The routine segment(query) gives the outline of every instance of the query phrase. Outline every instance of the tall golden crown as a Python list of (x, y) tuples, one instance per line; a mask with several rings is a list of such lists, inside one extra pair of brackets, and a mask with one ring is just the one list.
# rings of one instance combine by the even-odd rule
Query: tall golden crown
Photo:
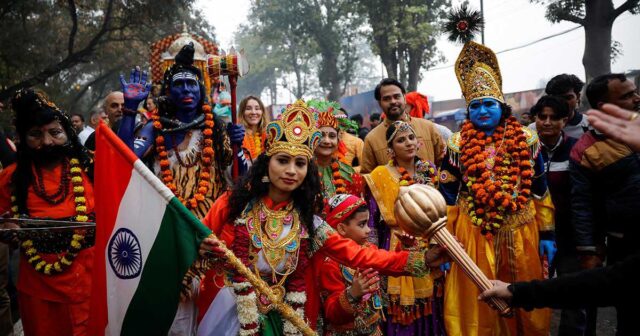
[(320, 141), (321, 135), (316, 126), (316, 120), (309, 108), (303, 100), (299, 100), (286, 108), (279, 119), (269, 123), (266, 128), (267, 137), (266, 142), (267, 147), (266, 154), (269, 156), (282, 152), (286, 153), (292, 156), (305, 155), (309, 160), (313, 156), (313, 152)]
[(455, 66), (455, 72), (467, 105), (472, 101), (476, 99), (487, 98), (493, 98), (501, 102), (505, 102), (502, 90), (502, 79), (496, 55), (491, 49), (481, 44), (470, 41), (465, 44), (457, 59)]

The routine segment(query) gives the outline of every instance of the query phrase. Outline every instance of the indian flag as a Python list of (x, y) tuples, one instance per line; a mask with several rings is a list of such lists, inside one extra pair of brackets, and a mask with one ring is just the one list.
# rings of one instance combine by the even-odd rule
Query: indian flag
[(171, 326), (179, 304), (181, 283), (184, 275), (197, 256), (199, 244), (210, 232), (136, 156), (105, 124), (101, 123), (96, 130), (95, 178), (96, 230), (95, 254), (90, 326), (92, 335), (166, 335)]

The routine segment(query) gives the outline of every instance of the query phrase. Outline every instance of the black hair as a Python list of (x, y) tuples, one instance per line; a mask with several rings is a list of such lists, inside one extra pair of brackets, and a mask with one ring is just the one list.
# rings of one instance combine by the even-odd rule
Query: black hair
[(11, 182), (16, 200), (19, 214), (28, 214), (27, 203), (28, 190), (33, 180), (31, 165), (34, 159), (26, 140), (27, 133), (33, 127), (40, 127), (55, 121), (59, 121), (67, 136), (67, 142), (64, 146), (67, 157), (77, 158), (90, 180), (93, 180), (93, 158), (86, 148), (80, 144), (78, 137), (71, 124), (69, 117), (47, 99), (44, 93), (35, 91), (31, 89), (18, 90), (11, 100), (11, 105), (16, 114), (15, 125), (19, 140), (17, 147), (17, 157), (16, 168), (12, 176)]
[(82, 122), (85, 122), (85, 119), (83, 115), (79, 113), (73, 113), (71, 116), (71, 117), (78, 116)]
[(143, 104), (143, 108), (147, 111), (149, 111), (148, 104), (148, 100), (151, 99), (156, 107), (157, 109), (158, 107), (158, 105), (157, 98), (154, 97), (150, 95), (144, 100)]
[[(230, 211), (227, 219), (230, 223), (241, 216), (245, 208), (251, 201), (258, 200), (267, 194), (269, 189), (269, 183), (262, 182), (263, 176), (268, 176), (268, 167), (271, 157), (267, 156), (266, 153), (262, 153), (258, 157), (246, 175), (237, 183), (233, 187), (229, 200)], [(294, 207), (300, 212), (300, 219), (305, 226), (312, 237), (315, 233), (314, 222), (314, 216), (321, 213), (323, 205), (323, 197), (321, 193), (321, 185), (317, 165), (313, 159), (308, 164), (307, 174), (301, 185), (292, 193), (291, 198), (294, 203)]]
[(352, 116), (351, 115), (350, 120), (354, 121), (359, 124), (357, 125), (360, 127), (362, 124), (364, 120), (361, 114), (356, 114)]
[(380, 113), (374, 113), (372, 114), (371, 114), (369, 118), (370, 122), (375, 121), (373, 120), (378, 120), (378, 122), (381, 118), (381, 117)]
[(558, 120), (569, 116), (570, 113), (569, 108), (565, 100), (558, 96), (552, 95), (546, 95), (541, 97), (531, 109), (530, 112), (533, 117), (537, 117), (538, 114), (542, 112), (545, 107), (551, 108), (554, 114), (553, 119)]
[(355, 217), (356, 214), (369, 211), (369, 208), (366, 203), (361, 205), (356, 209), (347, 217), (343, 220), (344, 225), (345, 224)]
[(545, 88), (545, 93), (548, 95), (563, 95), (570, 90), (574, 92), (577, 95), (579, 95), (585, 83), (581, 81), (578, 77), (572, 74), (561, 74), (552, 78), (547, 84)]
[(404, 86), (398, 80), (391, 78), (386, 78), (382, 80), (381, 80), (379, 84), (375, 87), (374, 94), (376, 100), (379, 101), (381, 100), (381, 92), (380, 92), (382, 87), (385, 86), (393, 85), (399, 87), (403, 95), (406, 94), (406, 90)]
[(593, 109), (598, 108), (598, 103), (606, 103), (608, 100), (608, 84), (610, 80), (618, 80), (621, 82), (627, 81), (627, 77), (621, 73), (611, 73), (596, 77), (589, 83), (586, 89), (586, 95), (590, 105)]
[(339, 110), (343, 112), (348, 118), (349, 116), (349, 114), (347, 110), (342, 107), (340, 107)]

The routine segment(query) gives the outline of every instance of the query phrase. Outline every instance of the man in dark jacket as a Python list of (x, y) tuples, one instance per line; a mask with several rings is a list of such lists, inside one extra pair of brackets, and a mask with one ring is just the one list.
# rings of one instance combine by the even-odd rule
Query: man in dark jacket
[(607, 267), (598, 268), (542, 281), (537, 280), (510, 284), (496, 280), (492, 281), (493, 287), (480, 295), (479, 300), (486, 300), (491, 297), (497, 297), (509, 301), (512, 307), (521, 307), (527, 310), (537, 308), (574, 309), (588, 307), (598, 307), (615, 306), (626, 313), (623, 318), (618, 318), (617, 336), (637, 335), (637, 328), (632, 318), (640, 315), (640, 306), (637, 301), (640, 296), (640, 287), (637, 283), (636, 277), (640, 264), (640, 253), (636, 253), (623, 261)]
[[(637, 301), (640, 296), (640, 287), (636, 281), (638, 270), (640, 266), (640, 250), (623, 261), (607, 267), (588, 270), (557, 278), (547, 280), (515, 283), (511, 285), (500, 281), (492, 281), (493, 287), (480, 295), (477, 299), (486, 300), (492, 297), (498, 297), (509, 301), (513, 307), (521, 307), (528, 309), (548, 307), (560, 309), (592, 307), (616, 306), (619, 312), (617, 336), (637, 334), (636, 328), (633, 319), (640, 314), (640, 306)], [(635, 152), (640, 152), (640, 121), (639, 116), (635, 110), (625, 110), (610, 104), (600, 105), (602, 112), (593, 110), (588, 112), (589, 121), (593, 127), (606, 135), (624, 143)]]
[[(572, 221), (577, 252), (583, 269), (590, 269), (601, 266), (606, 258), (609, 265), (621, 260), (638, 250), (640, 239), (638, 227), (635, 223), (637, 216), (637, 207), (640, 203), (640, 157), (625, 144), (618, 142), (595, 130), (591, 130), (582, 136), (573, 148), (570, 155), (570, 168), (572, 188)], [(594, 78), (589, 84), (586, 90), (586, 95), (592, 108), (599, 108), (607, 102), (632, 111), (640, 111), (640, 97), (634, 84), (622, 74), (608, 74)], [(595, 318), (595, 310), (588, 310), (588, 329), (594, 330)], [(619, 324), (628, 310), (617, 306)]]
[[(606, 255), (609, 263), (621, 260), (639, 248), (638, 226), (634, 224), (637, 217), (637, 207), (640, 202), (640, 158), (625, 144), (609, 138), (603, 134), (593, 130), (584, 134), (572, 149), (570, 157), (570, 166), (572, 185), (572, 220), (577, 248), (583, 267), (589, 269), (602, 264), (604, 257), (604, 245), (606, 237), (607, 249)], [(622, 74), (610, 74), (596, 77), (587, 88), (586, 93), (592, 108), (599, 108), (605, 103), (611, 103), (627, 110), (640, 111), (640, 97), (634, 84)]]

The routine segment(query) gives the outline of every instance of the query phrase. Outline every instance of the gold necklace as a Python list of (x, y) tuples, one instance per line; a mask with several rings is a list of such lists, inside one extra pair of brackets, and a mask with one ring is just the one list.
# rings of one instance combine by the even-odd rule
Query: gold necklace
[[(301, 228), (298, 213), (293, 211), (293, 204), (287, 205), (284, 210), (279, 210), (275, 211), (267, 208), (261, 200), (260, 203), (252, 209), (252, 213), (247, 221), (247, 228), (251, 235), (251, 240), (254, 247), (262, 250), (266, 261), (272, 270), (272, 277), (275, 283), (276, 275), (276, 268), (283, 260), (287, 252), (291, 253), (295, 252), (299, 249), (301, 234), (300, 230)], [(279, 239), (285, 224), (292, 226), (289, 232), (284, 238)], [(263, 223), (265, 228), (263, 233)]]

